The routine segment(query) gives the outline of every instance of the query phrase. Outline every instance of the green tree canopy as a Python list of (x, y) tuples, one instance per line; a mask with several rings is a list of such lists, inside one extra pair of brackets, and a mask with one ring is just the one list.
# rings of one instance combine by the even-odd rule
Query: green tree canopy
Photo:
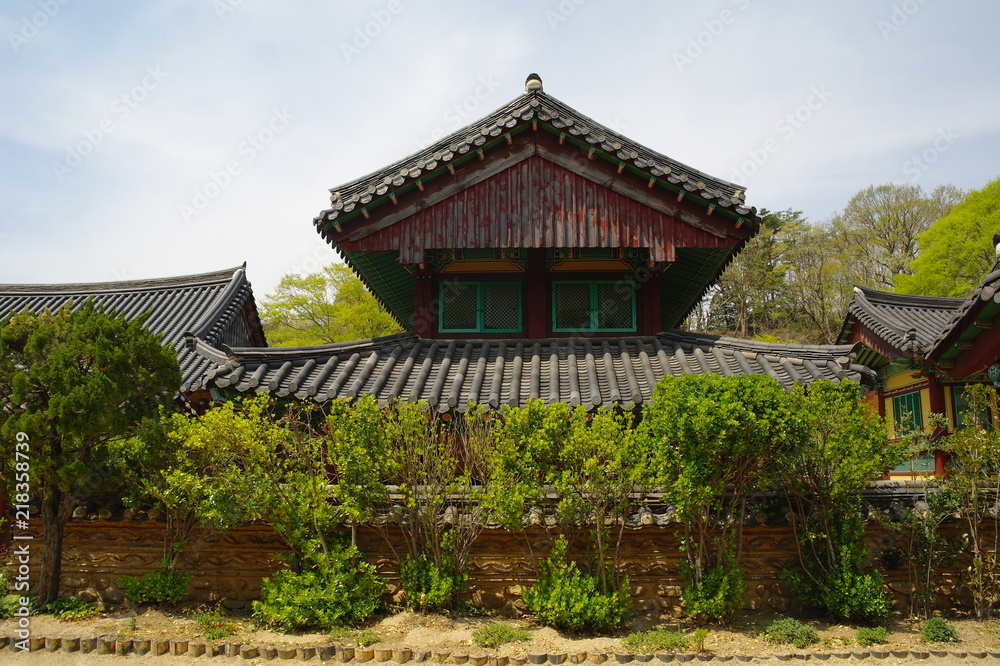
[[(177, 394), (181, 379), (175, 352), (162, 346), (158, 337), (143, 328), (144, 316), (131, 321), (104, 313), (88, 303), (74, 313), (69, 305), (55, 314), (23, 312), (0, 322), (0, 434), (5, 442), (14, 442), (18, 432), (28, 435), (27, 471), (31, 497), (41, 499), (41, 518), (45, 538), (37, 593), (39, 605), (51, 602), (59, 595), (63, 528), (79, 502), (104, 482), (108, 475), (96, 466), (111, 441), (128, 436), (144, 418), (156, 417), (160, 407), (170, 403)], [(9, 482), (19, 463), (12, 448), (5, 448), (3, 474)]]
[(928, 196), (919, 185), (890, 184), (867, 187), (853, 196), (843, 210), (831, 220), (830, 227), (840, 252), (850, 258), (849, 264), (857, 271), (859, 284), (882, 289), (892, 289), (894, 276), (912, 273), (911, 263), (918, 255), (918, 237), (936, 221), (948, 213), (965, 195), (962, 191), (950, 185), (939, 186)]
[(929, 296), (966, 297), (972, 292), (996, 260), (993, 235), (1000, 232), (1000, 177), (979, 190), (972, 192), (948, 214), (937, 221), (919, 237), (920, 254), (912, 263), (913, 275), (898, 275), (895, 280), (896, 291)]
[(259, 308), (269, 343), (273, 346), (303, 346), (357, 340), (393, 334), (401, 330), (398, 324), (344, 264), (331, 264), (318, 273), (302, 275), (292, 274), (284, 276), (273, 294), (266, 297)]

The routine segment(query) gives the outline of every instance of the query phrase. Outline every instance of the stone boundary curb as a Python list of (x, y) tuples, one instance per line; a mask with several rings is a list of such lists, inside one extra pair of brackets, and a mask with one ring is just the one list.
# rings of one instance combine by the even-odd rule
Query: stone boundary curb
[[(370, 662), (465, 664), (472, 666), (517, 666), (550, 664), (556, 666), (567, 664), (607, 664), (691, 662), (734, 662), (811, 660), (824, 661), (831, 658), (861, 660), (865, 659), (953, 657), (979, 659), (1000, 659), (1000, 651), (900, 650), (871, 650), (817, 653), (792, 653), (761, 656), (746, 655), (722, 656), (700, 653), (665, 653), (647, 654), (587, 652), (553, 654), (545, 653), (530, 653), (523, 657), (485, 656), (451, 652), (355, 648), (330, 645), (318, 647), (258, 647), (229, 642), (193, 642), (185, 640), (117, 639), (111, 635), (85, 638), (66, 638), (34, 637), (27, 639), (30, 652), (95, 653), (99, 655), (145, 655), (151, 653), (155, 656), (227, 657), (293, 660), (313, 660), (360, 664)], [(0, 650), (7, 649), (11, 652), (21, 652), (14, 637), (0, 637)]]

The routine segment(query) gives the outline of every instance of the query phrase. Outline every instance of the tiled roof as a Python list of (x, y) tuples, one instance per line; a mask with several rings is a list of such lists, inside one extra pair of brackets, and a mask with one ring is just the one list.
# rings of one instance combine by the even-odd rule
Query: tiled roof
[(450, 161), (477, 149), (494, 139), (530, 122), (544, 123), (569, 136), (584, 142), (621, 162), (622, 166), (633, 168), (700, 197), (709, 204), (755, 220), (757, 211), (745, 205), (745, 187), (713, 177), (643, 146), (615, 132), (540, 90), (526, 92), (484, 118), (391, 165), (353, 181), (331, 189), (331, 206), (313, 220), (320, 232), (325, 226), (403, 187), (414, 183), (447, 165)]
[(920, 296), (892, 293), (864, 287), (855, 286), (853, 299), (849, 305), (846, 319), (840, 335), (841, 340), (845, 339), (853, 322), (859, 322), (894, 348), (907, 353), (927, 352), (934, 340), (965, 301), (958, 298)]
[(934, 358), (939, 358), (947, 351), (949, 346), (970, 326), (983, 307), (991, 302), (1000, 304), (1000, 260), (998, 260), (970, 296), (966, 299), (958, 299), (959, 305), (951, 314), (949, 318), (938, 328), (928, 347), (928, 355)]
[(10, 314), (28, 310), (33, 312), (56, 311), (71, 301), (76, 309), (89, 299), (106, 310), (121, 313), (129, 320), (149, 311), (146, 329), (162, 335), (163, 342), (176, 348), (182, 375), (182, 390), (201, 387), (203, 373), (212, 366), (203, 356), (194, 353), (182, 342), (186, 334), (192, 334), (212, 344), (236, 345), (241, 347), (262, 346), (266, 343), (244, 266), (204, 274), (144, 280), (81, 284), (0, 284), (0, 321)]
[(820, 379), (873, 381), (874, 371), (855, 362), (856, 346), (776, 344), (674, 331), (655, 336), (608, 339), (483, 340), (427, 340), (408, 333), (377, 339), (313, 347), (258, 349), (217, 348), (191, 337), (190, 346), (219, 366), (206, 374), (206, 387), (307, 398), (322, 402), (339, 397), (353, 398), (370, 393), (383, 404), (397, 399), (425, 401), (439, 411), (463, 411), (471, 401), (495, 407), (505, 404), (524, 406), (530, 398), (592, 406), (635, 405), (649, 399), (658, 380), (665, 375), (716, 373), (731, 375), (750, 373), (770, 375), (787, 387)]

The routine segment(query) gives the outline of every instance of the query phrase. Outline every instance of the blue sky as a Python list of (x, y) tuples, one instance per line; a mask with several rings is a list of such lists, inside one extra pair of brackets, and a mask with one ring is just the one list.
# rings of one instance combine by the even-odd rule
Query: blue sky
[(978, 188), (1000, 175), (999, 3), (982, 0), (846, 0), (834, 3), (769, 0), (663, 1), (517, 0), (501, 3), (398, 0), (351, 2), (236, 0), (163, 0), (157, 1), (5, 0), (0, 15), (0, 283), (83, 282), (170, 276), (215, 270), (246, 262), (258, 299), (271, 292), (282, 274), (314, 270), (334, 257), (313, 229), (311, 219), (329, 204), (328, 190), (394, 161), (521, 95), (526, 74), (538, 71), (548, 93), (636, 141), (712, 175), (748, 185), (747, 202), (759, 208), (802, 210), (811, 221), (824, 221), (867, 185), (894, 182)]

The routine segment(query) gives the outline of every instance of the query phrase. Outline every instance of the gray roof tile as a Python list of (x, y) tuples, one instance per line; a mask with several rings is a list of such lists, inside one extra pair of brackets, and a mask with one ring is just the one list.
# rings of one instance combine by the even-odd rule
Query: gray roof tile
[(855, 286), (854, 293), (841, 334), (841, 340), (845, 337), (852, 321), (861, 323), (893, 347), (906, 353), (927, 352), (942, 330), (965, 303), (965, 299), (906, 295)]
[(958, 299), (960, 304), (942, 326), (938, 327), (936, 334), (930, 341), (928, 345), (928, 355), (932, 357), (939, 357), (953, 341), (955, 335), (959, 334), (969, 326), (985, 302), (992, 300), (1000, 304), (1000, 260), (998, 260), (970, 296), (966, 300)]
[(482, 119), (393, 164), (355, 180), (331, 189), (331, 206), (313, 220), (320, 232), (328, 222), (334, 222), (342, 215), (370, 202), (374, 194), (383, 195), (389, 186), (398, 188), (437, 168), (439, 162), (447, 162), (486, 142), (486, 137), (494, 137), (520, 124), (535, 121), (547, 122), (616, 156), (622, 161), (697, 194), (710, 203), (751, 218), (756, 218), (756, 211), (745, 204), (745, 187), (716, 178), (636, 143), (578, 112), (552, 96), (539, 90), (526, 92)]
[(536, 340), (426, 340), (407, 332), (383, 338), (312, 347), (284, 348), (220, 348), (192, 336), (188, 344), (215, 367), (205, 374), (205, 386), (320, 400), (373, 394), (383, 404), (396, 400), (423, 400), (439, 411), (464, 410), (471, 401), (496, 408), (504, 404), (524, 406), (529, 399), (608, 407), (614, 404), (637, 405), (649, 399), (657, 381), (667, 374), (678, 376), (684, 373), (769, 374), (786, 387), (819, 379), (873, 381), (874, 371), (855, 362), (856, 346), (775, 344), (670, 330), (657, 336), (608, 339), (567, 338)]
[(244, 266), (203, 274), (156, 279), (82, 284), (0, 284), (0, 320), (26, 309), (32, 312), (55, 311), (72, 302), (75, 309), (90, 299), (106, 310), (121, 313), (129, 320), (149, 311), (146, 328), (161, 335), (163, 342), (177, 350), (182, 376), (182, 390), (201, 387), (203, 375), (213, 364), (183, 343), (185, 334), (192, 334), (212, 344), (223, 344), (243, 347), (262, 346), (266, 343), (249, 282), (246, 277)]

